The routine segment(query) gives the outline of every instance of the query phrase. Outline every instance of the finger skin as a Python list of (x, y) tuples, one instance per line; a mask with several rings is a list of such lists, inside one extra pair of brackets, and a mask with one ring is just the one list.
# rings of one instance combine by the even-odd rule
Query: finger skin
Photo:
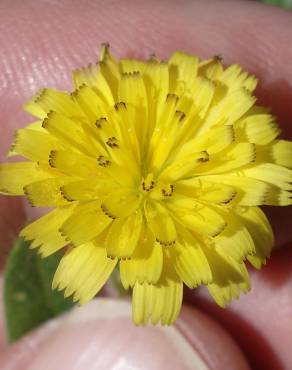
[(249, 359), (253, 369), (285, 370), (291, 368), (292, 358), (291, 348), (292, 332), (292, 272), (291, 268), (292, 264), (292, 245), (288, 247), (275, 252), (266, 266), (260, 271), (253, 271), (251, 280), (252, 286), (251, 292), (246, 295), (242, 295), (239, 300), (234, 302), (226, 309), (221, 309), (212, 302), (204, 289), (197, 293), (188, 291), (185, 296), (187, 301), (193, 304), (212, 316), (217, 318), (222, 325), (227, 328), (240, 345)]
[(113, 369), (150, 370), (216, 370), (220, 369), (229, 370), (248, 370), (249, 366), (235, 343), (219, 325), (205, 315), (192, 308), (185, 309), (176, 327), (166, 327), (156, 326), (137, 327), (131, 322), (130, 303), (112, 300), (97, 299), (87, 305), (53, 321), (9, 348), (5, 353), (0, 354), (1, 370), (73, 370), (108, 370)]

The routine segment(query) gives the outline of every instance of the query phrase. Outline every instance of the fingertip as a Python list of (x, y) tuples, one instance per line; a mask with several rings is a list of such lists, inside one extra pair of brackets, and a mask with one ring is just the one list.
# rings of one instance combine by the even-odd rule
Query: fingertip
[(291, 268), (292, 252), (291, 245), (287, 245), (286, 247), (273, 252), (271, 257), (267, 264), (260, 271), (251, 270), (251, 282), (252, 287), (251, 292), (241, 295), (238, 301), (233, 301), (227, 309), (222, 309), (214, 303), (204, 289), (197, 292), (190, 292), (186, 296), (186, 300), (213, 317), (228, 330), (240, 345), (244, 353), (248, 358), (251, 364), (252, 368), (258, 369), (281, 370), (288, 369), (292, 362), (291, 344), (292, 332), (291, 320), (292, 314), (292, 277)]
[[(32, 334), (15, 345), (4, 358), (4, 369), (15, 370), (20, 369), (41, 370), (73, 370), (92, 370), (97, 369), (102, 370), (117, 369), (146, 370), (150, 369), (187, 370), (195, 369), (200, 370), (220, 369), (229, 370), (247, 370), (248, 366), (241, 355), (239, 350), (225, 332), (204, 315), (192, 309), (185, 309), (177, 327), (167, 327), (155, 326), (137, 327), (132, 323), (130, 316), (130, 306), (128, 302), (103, 299), (98, 299), (81, 308), (76, 309), (69, 314), (57, 320), (58, 324), (52, 329), (50, 326), (48, 335)], [(17, 351), (18, 355), (18, 364), (13, 358)], [(206, 334), (205, 331), (211, 331), (212, 335)], [(40, 330), (47, 331), (46, 327)], [(23, 353), (21, 358), (18, 353)], [(188, 333), (185, 332), (188, 325)], [(39, 335), (38, 339), (33, 335)], [(14, 366), (9, 367), (14, 362)]]

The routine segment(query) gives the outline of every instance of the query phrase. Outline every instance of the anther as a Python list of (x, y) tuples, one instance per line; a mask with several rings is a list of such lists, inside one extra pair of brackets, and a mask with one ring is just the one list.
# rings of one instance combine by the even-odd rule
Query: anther
[(101, 129), (103, 126), (107, 121), (108, 120), (104, 117), (100, 117), (100, 118), (96, 120), (95, 124), (97, 128)]
[(103, 204), (101, 204), (101, 209), (105, 215), (114, 220), (115, 218), (116, 220), (116, 216), (112, 215), (109, 211), (107, 207)]
[(175, 240), (169, 241), (163, 241), (157, 238), (156, 237), (156, 241), (161, 245), (167, 247), (167, 246), (171, 246), (175, 245), (176, 241)]
[(198, 162), (203, 163), (208, 162), (209, 160), (209, 153), (206, 151), (201, 152), (204, 154), (203, 156), (197, 159)]
[(257, 145), (253, 144), (253, 153), (251, 162), (255, 162), (256, 160), (256, 146)]
[(117, 148), (118, 146), (118, 140), (114, 137), (110, 137), (106, 142), (107, 145), (112, 148)]
[(179, 110), (176, 110), (175, 113), (176, 117), (177, 117), (179, 122), (180, 122), (185, 118), (186, 114), (183, 112)]
[(45, 128), (47, 127), (48, 123), (49, 120), (54, 112), (51, 110), (47, 113), (47, 116), (43, 119), (42, 123), (42, 127)]
[(233, 191), (235, 192), (231, 193), (230, 197), (221, 202), (221, 203), (226, 205), (227, 204), (231, 202), (235, 197), (237, 193), (238, 192)]
[(155, 184), (154, 181), (151, 181), (150, 184), (146, 185), (145, 181), (142, 182), (142, 187), (144, 191), (148, 192), (152, 190), (153, 189)]
[(143, 179), (142, 186), (143, 191), (149, 192), (154, 188), (155, 184), (154, 180), (153, 179), (153, 174), (149, 174), (146, 176), (147, 177)]
[(123, 72), (122, 75), (124, 77), (137, 77), (141, 74), (140, 73), (139, 71), (133, 71), (129, 72)]
[(174, 191), (174, 185), (172, 184), (170, 184), (168, 189), (163, 188), (161, 191), (162, 195), (166, 197), (171, 197)]
[(217, 61), (221, 63), (223, 60), (223, 56), (220, 54), (216, 55), (215, 54), (213, 58), (216, 62)]
[(60, 193), (62, 197), (66, 200), (70, 202), (72, 202), (75, 200), (71, 198), (65, 193), (63, 185), (61, 188), (60, 186)]
[(126, 109), (126, 103), (124, 102), (118, 102), (116, 103), (115, 103), (114, 107), (116, 111), (119, 111), (121, 109)]
[(105, 156), (100, 155), (97, 159), (99, 165), (103, 167), (107, 167), (112, 163), (109, 160), (104, 157)]
[(168, 93), (166, 97), (166, 102), (171, 100), (175, 100), (176, 103), (179, 99), (179, 97), (174, 93)]
[(49, 155), (49, 161), (48, 159), (49, 165), (50, 167), (55, 168), (56, 168), (54, 161), (55, 161), (56, 157), (56, 151), (52, 150)]

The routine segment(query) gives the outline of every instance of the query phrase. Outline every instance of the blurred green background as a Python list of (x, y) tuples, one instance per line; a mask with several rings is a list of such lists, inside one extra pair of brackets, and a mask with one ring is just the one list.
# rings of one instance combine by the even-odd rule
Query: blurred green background
[(261, 0), (261, 2), (277, 6), (282, 7), (288, 9), (292, 9), (292, 0)]

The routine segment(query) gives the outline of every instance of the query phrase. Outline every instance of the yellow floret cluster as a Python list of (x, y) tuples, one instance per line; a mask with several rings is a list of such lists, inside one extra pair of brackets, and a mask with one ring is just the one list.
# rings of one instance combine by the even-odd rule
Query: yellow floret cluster
[(26, 157), (27, 161), (0, 164), (0, 193), (8, 195), (25, 195), (32, 205), (55, 208), (22, 230), (21, 235), (45, 257), (66, 246), (67, 248), (54, 277), (53, 286), (82, 304), (92, 299), (103, 286), (117, 265), (119, 269), (121, 281), (125, 289), (133, 288), (133, 320), (138, 324), (147, 322), (169, 324), (174, 322), (181, 308), (183, 283), (192, 288), (205, 284), (217, 303), (222, 306), (250, 289), (246, 260), (259, 269), (270, 254), (273, 243), (273, 232), (259, 205), (291, 205), (292, 147), (290, 142), (277, 139), (280, 131), (273, 117), (264, 108), (257, 106), (253, 94), (257, 81), (236, 64), (224, 69), (218, 56), (202, 62), (197, 56), (174, 52), (168, 61), (161, 61), (153, 57), (146, 61), (130, 59), (115, 60), (110, 53), (107, 45), (102, 45), (98, 64), (73, 72), (74, 91), (70, 93), (45, 88), (24, 107), (38, 120), (23, 129), (18, 130), (9, 155)]

